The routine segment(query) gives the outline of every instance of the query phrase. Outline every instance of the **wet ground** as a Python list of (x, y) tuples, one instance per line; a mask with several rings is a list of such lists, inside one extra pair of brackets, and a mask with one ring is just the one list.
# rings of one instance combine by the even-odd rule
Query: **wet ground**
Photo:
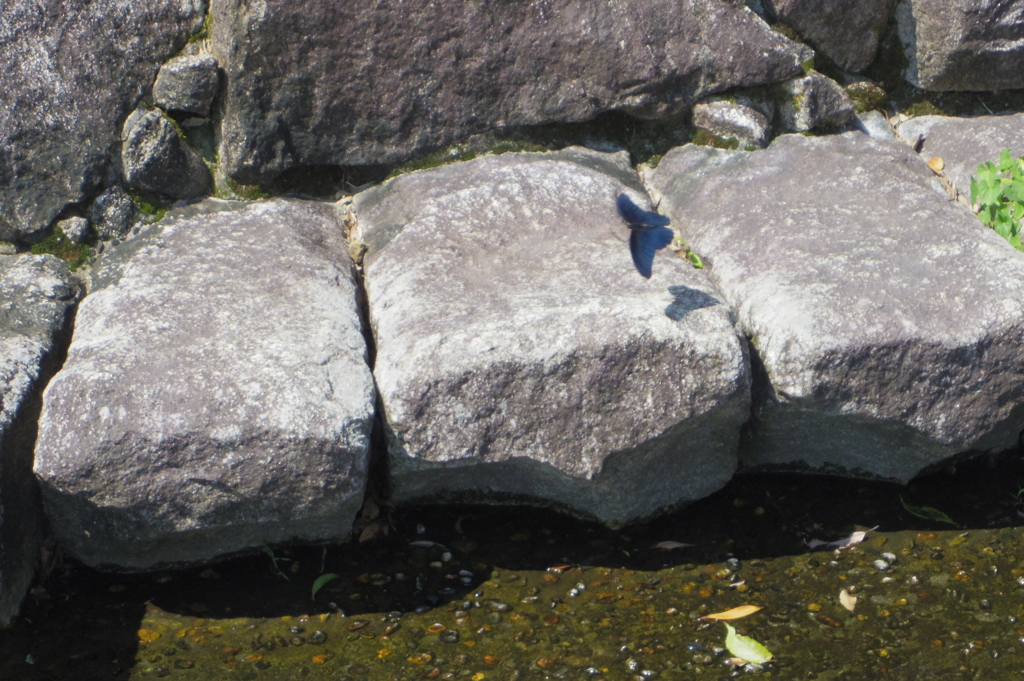
[[(722, 492), (657, 522), (617, 531), (547, 512), (520, 508), (426, 507), (399, 509), (392, 536), (363, 544), (267, 548), (261, 554), (197, 569), (133, 575), (102, 574), (65, 559), (29, 596), (15, 625), (0, 634), (0, 680), (77, 681), (164, 678), (191, 681), (214, 679), (275, 680), (449, 679), (482, 680), (727, 678), (752, 674), (774, 679), (1006, 679), (1024, 675), (1024, 517), (1024, 462), (1018, 453), (968, 464), (902, 486), (823, 477), (761, 474), (738, 477)], [(775, 660), (762, 665), (733, 664), (725, 647), (726, 625), (700, 617), (747, 604), (763, 609), (729, 623), (770, 650)], [(838, 540), (877, 525), (862, 542), (844, 549), (810, 548), (806, 542)], [(857, 599), (852, 611), (838, 600), (843, 589)]]

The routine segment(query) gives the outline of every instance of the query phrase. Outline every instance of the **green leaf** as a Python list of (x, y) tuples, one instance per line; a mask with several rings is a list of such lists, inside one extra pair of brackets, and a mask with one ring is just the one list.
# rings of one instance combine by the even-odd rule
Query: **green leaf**
[(1007, 200), (1013, 201), (1019, 203), (1024, 202), (1024, 182), (1017, 181), (1010, 184), (1004, 189), (1003, 194)]
[(915, 516), (923, 519), (936, 521), (946, 523), (955, 526), (959, 526), (950, 517), (941, 511), (932, 507), (924, 506), (916, 506), (906, 503), (901, 496), (900, 498), (903, 506), (908, 512)]
[(313, 600), (315, 600), (317, 592), (328, 583), (340, 577), (339, 575), (334, 573), (326, 573), (319, 576), (313, 583), (311, 595)]
[(689, 259), (695, 268), (702, 269), (703, 265), (702, 261), (699, 256), (691, 251), (688, 255)]
[(1003, 149), (1000, 155), (999, 162), (999, 170), (1002, 172), (1010, 172), (1015, 168), (1017, 164), (1012, 158), (1009, 149)]
[(747, 662), (757, 664), (770, 661), (774, 656), (765, 646), (753, 639), (736, 633), (735, 628), (724, 622), (727, 629), (727, 635), (725, 641), (725, 646), (732, 655)]

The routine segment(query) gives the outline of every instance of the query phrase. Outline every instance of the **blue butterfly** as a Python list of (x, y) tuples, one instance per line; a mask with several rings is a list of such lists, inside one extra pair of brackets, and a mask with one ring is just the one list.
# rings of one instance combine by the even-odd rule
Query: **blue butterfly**
[(652, 274), (652, 265), (656, 251), (668, 246), (674, 236), (672, 231), (666, 227), (670, 222), (669, 218), (654, 212), (646, 211), (635, 205), (624, 192), (617, 197), (617, 209), (630, 228), (630, 238), (629, 243), (631, 255), (636, 268), (643, 277), (650, 278)]

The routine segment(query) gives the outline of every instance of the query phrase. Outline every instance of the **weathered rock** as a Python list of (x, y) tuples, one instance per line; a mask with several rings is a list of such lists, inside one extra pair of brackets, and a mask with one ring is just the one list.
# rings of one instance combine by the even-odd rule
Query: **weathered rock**
[(32, 471), (32, 444), (43, 384), (52, 372), (56, 346), (78, 290), (66, 265), (54, 256), (0, 256), (0, 624), (7, 624), (16, 613), (32, 579), (45, 527), (38, 489)]
[(46, 229), (67, 204), (79, 202), (103, 185), (111, 162), (115, 159), (120, 123), (152, 83), (160, 63), (178, 51), (203, 19), (205, 4), (202, 0), (155, 0), (151, 2), (126, 2), (122, 0), (41, 0), (37, 2), (8, 1), (0, 4), (0, 74), (4, 74), (0, 95), (0, 239), (11, 240)]
[(177, 219), (168, 217), (103, 255), (93, 272), (93, 291), (81, 304), (67, 361), (45, 392), (34, 470), (41, 480), (46, 511), (66, 550), (87, 564), (139, 569), (159, 564), (194, 562), (272, 542), (343, 537), (348, 534), (363, 491), (374, 394), (357, 307), (351, 264), (331, 207), (307, 201), (258, 202), (243, 210), (207, 213), (218, 201), (189, 208)]
[(153, 87), (154, 104), (166, 110), (181, 111), (206, 117), (209, 113), (211, 105), (217, 93), (219, 79), (216, 59), (209, 55), (183, 55), (170, 60), (161, 67)]
[(902, 43), (907, 63), (904, 76), (908, 82), (920, 88), (936, 91), (985, 91), (1024, 88), (1024, 0), (899, 0), (896, 11), (899, 38)]
[(770, 139), (770, 123), (765, 115), (751, 107), (723, 99), (714, 98), (697, 103), (693, 110), (693, 125), (725, 139), (734, 138), (742, 148), (750, 146), (758, 148), (766, 147)]
[(847, 124), (854, 116), (856, 107), (854, 103), (839, 84), (824, 75), (813, 71), (805, 76), (789, 80), (777, 87), (781, 94), (776, 107), (776, 123), (783, 132), (803, 132), (818, 129), (838, 129)]
[(741, 4), (709, 0), (657, 0), (620, 4), (594, 3), (587, 0), (553, 0), (545, 3), (467, 2), (460, 0), (354, 0), (342, 11), (320, 0), (268, 0), (259, 4), (230, 0), (214, 5), (213, 48), (227, 80), (220, 158), (225, 173), (244, 184), (262, 183), (290, 167), (321, 164), (340, 165), (391, 164), (490, 128), (588, 120), (603, 111), (622, 110), (648, 120), (680, 114), (704, 96), (732, 88), (776, 82), (800, 73), (800, 47), (776, 33)]
[(651, 174), (650, 183), (663, 211), (675, 219), (736, 314), (752, 345), (756, 423), (753, 437), (740, 452), (746, 466), (772, 464), (844, 471), (905, 481), (929, 465), (961, 452), (1015, 446), (1024, 424), (1024, 257), (957, 203), (950, 202), (921, 160), (905, 144), (880, 142), (855, 132), (827, 137), (782, 136), (763, 152), (725, 152), (692, 145), (670, 151)]
[(99, 237), (104, 240), (125, 237), (134, 225), (137, 215), (137, 208), (125, 190), (119, 186), (109, 188), (96, 198), (90, 210), (91, 221)]
[(853, 126), (857, 129), (873, 138), (880, 140), (892, 141), (896, 139), (895, 134), (885, 114), (879, 111), (869, 111), (855, 116), (853, 122)]
[(866, 79), (854, 79), (857, 77), (848, 77), (852, 82), (844, 82), (844, 89), (849, 97), (854, 101), (858, 113), (876, 110), (884, 110), (890, 95), (878, 84)]
[(862, 0), (839, 2), (832, 0), (764, 0), (770, 12), (779, 20), (795, 29), (801, 36), (844, 70), (858, 72), (870, 65), (876, 54), (881, 33), (885, 28), (895, 0)]
[(159, 111), (151, 111), (136, 119), (132, 118), (127, 121), (123, 135), (121, 156), (126, 181), (130, 186), (176, 199), (188, 200), (202, 197), (212, 190), (213, 180), (209, 170), (203, 161), (178, 133), (171, 121)]
[(944, 162), (944, 173), (957, 189), (969, 199), (971, 178), (977, 176), (978, 165), (991, 161), (998, 164), (999, 155), (1003, 149), (1009, 149), (1014, 158), (1024, 157), (1024, 113), (1007, 116), (990, 116), (970, 118), (960, 118), (937, 116), (922, 116), (902, 122), (898, 129), (900, 136), (911, 143), (917, 143), (920, 139), (920, 153), (925, 160), (938, 155)]
[(82, 243), (86, 241), (90, 238), (90, 228), (89, 221), (82, 217), (75, 216), (59, 221), (56, 225), (66, 237), (72, 241), (78, 243)]
[(370, 315), (377, 342), (375, 374), (390, 428), (391, 467), (396, 501), (453, 496), (488, 501), (507, 499), (555, 505), (617, 525), (706, 495), (722, 486), (733, 474), (739, 429), (749, 415), (749, 377), (745, 347), (703, 273), (667, 250), (658, 253), (650, 282), (637, 275), (630, 258), (625, 225), (614, 207), (619, 193), (629, 191), (640, 204), (647, 202), (625, 153), (607, 154), (575, 148), (551, 154), (506, 154), (404, 175), (354, 197), (359, 235), (369, 248), (363, 259)]

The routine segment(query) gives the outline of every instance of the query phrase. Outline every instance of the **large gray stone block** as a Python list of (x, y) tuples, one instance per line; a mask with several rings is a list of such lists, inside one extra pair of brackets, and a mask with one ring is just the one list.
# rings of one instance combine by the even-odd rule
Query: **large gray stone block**
[(970, 199), (970, 179), (977, 176), (977, 169), (980, 164), (992, 162), (998, 165), (998, 159), (1002, 150), (1009, 149), (1014, 159), (1024, 156), (1024, 113), (1006, 116), (988, 116), (969, 118), (934, 116), (916, 117), (901, 123), (898, 128), (899, 135), (910, 143), (919, 143), (921, 156), (926, 160), (938, 155), (944, 162), (944, 173), (960, 193)]
[(44, 230), (67, 204), (81, 201), (107, 181), (122, 122), (152, 83), (160, 63), (181, 49), (191, 32), (200, 27), (206, 9), (204, 0), (154, 0), (150, 2), (127, 2), (123, 0), (41, 0), (37, 2), (13, 0), (0, 3), (0, 72), (4, 80), (0, 92), (0, 240), (11, 240)]
[(369, 248), (364, 260), (369, 309), (377, 346), (375, 373), (388, 422), (395, 500), (459, 498), (490, 502), (509, 499), (551, 505), (618, 524), (648, 516), (665, 507), (692, 501), (721, 488), (734, 472), (739, 429), (749, 415), (749, 373), (746, 351), (730, 315), (702, 273), (667, 250), (658, 253), (649, 282), (635, 271), (628, 251), (626, 226), (616, 211), (616, 196), (627, 190), (641, 206), (648, 202), (625, 153), (605, 154), (576, 148), (549, 154), (506, 154), (404, 175), (354, 197), (358, 231)]
[(539, 2), (465, 2), (461, 0), (352, 0), (343, 10), (321, 0), (268, 0), (259, 3), (227, 0), (214, 4), (214, 52), (228, 79), (219, 159), (226, 174), (245, 184), (264, 182), (291, 166), (392, 164), (490, 128), (588, 120), (604, 111), (621, 110), (648, 120), (679, 114), (704, 96), (736, 87), (773, 83), (800, 73), (801, 47), (773, 32), (741, 3), (712, 0), (655, 0), (621, 3), (562, 0)]
[(280, 200), (255, 203), (244, 209), (210, 212), (219, 202), (200, 203), (175, 219), (166, 219), (104, 254), (93, 274), (94, 290), (81, 304), (67, 360), (45, 392), (35, 463), (51, 525), (68, 551), (87, 564), (139, 569), (165, 563), (189, 563), (292, 538), (310, 541), (347, 536), (364, 487), (374, 390), (357, 308), (351, 261), (331, 208), (321, 204)]
[(38, 488), (32, 472), (32, 447), (43, 382), (53, 373), (70, 312), (78, 293), (78, 286), (64, 263), (53, 256), (15, 255), (0, 257), (0, 625), (7, 624), (16, 613), (33, 577), (45, 526)]
[(794, 28), (817, 49), (846, 71), (859, 72), (871, 64), (877, 51), (880, 36), (885, 29), (895, 0), (764, 0), (766, 6), (777, 19)]
[(920, 88), (936, 91), (985, 91), (1024, 88), (1024, 0), (899, 0), (896, 10), (899, 37), (902, 43), (907, 63), (905, 74), (907, 81)]
[(741, 452), (741, 463), (843, 471), (906, 481), (925, 468), (961, 452), (1016, 446), (1024, 421), (1024, 257), (959, 204), (951, 202), (923, 162), (905, 144), (877, 142), (859, 132), (829, 137), (782, 136), (763, 152), (724, 152), (690, 145), (670, 151), (650, 177), (651, 190), (707, 265), (712, 279), (735, 310), (752, 346), (756, 423), (753, 437)]

